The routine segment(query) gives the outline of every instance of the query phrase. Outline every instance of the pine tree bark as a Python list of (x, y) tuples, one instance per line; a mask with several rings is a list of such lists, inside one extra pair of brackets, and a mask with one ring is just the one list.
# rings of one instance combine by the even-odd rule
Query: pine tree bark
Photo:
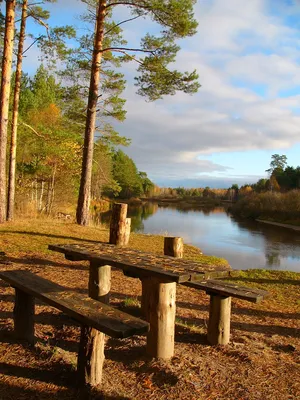
[(11, 75), (13, 48), (15, 12), (16, 0), (6, 0), (5, 34), (4, 41), (4, 45), (2, 67), (1, 92), (0, 95), (0, 223), (5, 222), (6, 218), (6, 157), (7, 135), (10, 89)]
[(94, 133), (95, 129), (97, 108), (99, 84), (100, 80), (100, 70), (102, 55), (102, 46), (104, 34), (104, 24), (106, 12), (106, 0), (99, 0), (97, 15), (92, 63), (87, 112), (83, 153), (81, 179), (76, 215), (77, 223), (81, 225), (87, 225), (89, 221), (89, 211), (91, 191), (92, 168), (94, 144)]
[(21, 86), (22, 68), (23, 52), (24, 46), (26, 25), (28, 0), (23, 1), (21, 21), (19, 42), (18, 46), (17, 63), (16, 69), (15, 84), (13, 106), (12, 129), (11, 133), (10, 156), (9, 166), (8, 189), (7, 212), (7, 221), (13, 220), (14, 216), (15, 187), (16, 154), (17, 146), (17, 130), (18, 116), (20, 93)]

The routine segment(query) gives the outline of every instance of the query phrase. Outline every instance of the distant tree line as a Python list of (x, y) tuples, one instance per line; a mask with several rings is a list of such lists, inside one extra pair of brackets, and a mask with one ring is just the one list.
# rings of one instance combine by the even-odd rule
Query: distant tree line
[(244, 185), (236, 191), (238, 201), (234, 205), (231, 209), (232, 212), (241, 216), (256, 219), (260, 219), (286, 223), (300, 225), (300, 166), (295, 168), (287, 165), (287, 157), (284, 155), (274, 154), (271, 159), (270, 168), (265, 171), (269, 174), (269, 179), (260, 179), (257, 183), (250, 185)]
[(300, 166), (295, 167), (287, 165), (287, 157), (284, 155), (275, 154), (271, 156), (270, 168), (265, 171), (269, 173), (269, 177), (260, 179), (254, 184), (247, 184), (243, 185), (239, 188), (236, 184), (229, 188), (235, 190), (239, 197), (247, 195), (253, 192), (257, 193), (261, 193), (269, 191), (274, 192), (285, 192), (293, 190), (300, 188)]

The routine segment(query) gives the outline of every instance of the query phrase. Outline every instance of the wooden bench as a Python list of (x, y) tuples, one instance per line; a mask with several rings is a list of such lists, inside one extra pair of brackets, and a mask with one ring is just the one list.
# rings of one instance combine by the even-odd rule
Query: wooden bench
[(205, 291), (210, 297), (210, 299), (208, 333), (207, 335), (209, 343), (213, 345), (219, 344), (223, 345), (229, 343), (230, 335), (231, 300), (231, 296), (237, 298), (255, 303), (259, 302), (269, 295), (268, 291), (245, 287), (226, 282), (219, 280), (212, 280), (206, 280), (195, 282), (184, 282), (182, 285), (196, 289)]
[(64, 312), (81, 324), (81, 332), (78, 356), (77, 370), (80, 384), (88, 384), (92, 386), (99, 384), (101, 381), (104, 358), (104, 334), (116, 338), (125, 338), (137, 334), (144, 334), (148, 332), (149, 328), (149, 324), (143, 321), (84, 295), (74, 292), (25, 270), (9, 270), (5, 271), (0, 271), (0, 278), (7, 282), (15, 288), (14, 327), (14, 331), (17, 339), (25, 340), (33, 345), (34, 341), (34, 317), (35, 297), (50, 305)]

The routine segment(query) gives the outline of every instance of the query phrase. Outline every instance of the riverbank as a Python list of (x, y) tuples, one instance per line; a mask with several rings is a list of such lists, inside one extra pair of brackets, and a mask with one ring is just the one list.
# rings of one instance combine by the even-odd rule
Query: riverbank
[(255, 220), (261, 223), (277, 226), (285, 228), (294, 230), (295, 231), (299, 231), (300, 233), (300, 226), (296, 225), (286, 224), (272, 221), (257, 219)]
[[(200, 208), (212, 208), (220, 206), (224, 203), (222, 201), (220, 198), (216, 198), (197, 196), (185, 196), (181, 197), (179, 196), (167, 197), (163, 197), (159, 197), (145, 198), (140, 198), (141, 202), (152, 202), (156, 203), (160, 206), (169, 207), (175, 206), (182, 209)], [(127, 203), (132, 204), (130, 200)]]
[[(231, 344), (223, 347), (209, 346), (206, 341), (209, 299), (205, 293), (177, 285), (177, 313), (175, 339), (175, 356), (168, 362), (147, 359), (144, 352), (145, 337), (136, 337), (122, 340), (108, 339), (106, 345), (106, 360), (104, 366), (103, 387), (89, 392), (74, 390), (77, 346), (79, 338), (79, 329), (73, 321), (53, 308), (37, 303), (36, 308), (36, 348), (24, 347), (12, 340), (13, 290), (0, 281), (0, 400), (8, 400), (12, 398), (51, 400), (55, 398), (62, 400), (80, 399), (135, 400), (151, 399), (156, 400), (167, 398), (171, 400), (210, 400), (216, 399), (229, 400), (243, 399), (252, 400), (296, 400), (299, 393), (299, 383), (300, 331), (299, 327), (300, 307), (300, 274), (281, 271), (252, 270), (248, 271), (232, 271), (230, 281), (270, 291), (270, 297), (259, 304), (248, 303), (233, 298), (232, 315)], [(0, 251), (5, 251), (8, 259), (18, 265), (75, 291), (87, 294), (88, 280), (88, 266), (86, 262), (70, 262), (61, 255), (47, 250), (47, 244), (74, 242), (81, 240), (108, 241), (108, 230), (100, 227), (80, 227), (68, 221), (48, 220), (27, 220), (0, 225)], [(114, 270), (111, 291), (111, 304), (135, 315), (140, 315), (140, 297), (141, 289), (139, 280), (126, 277), (119, 270)], [(163, 236), (131, 234), (130, 247), (163, 254)], [(206, 262), (229, 264), (224, 260), (200, 254), (199, 249), (185, 245), (185, 257), (200, 260), (205, 257)]]
[(252, 193), (241, 198), (237, 202), (231, 206), (229, 211), (233, 214), (238, 216), (255, 220), (268, 221), (285, 225), (300, 226), (300, 190), (293, 190), (285, 193), (275, 192)]

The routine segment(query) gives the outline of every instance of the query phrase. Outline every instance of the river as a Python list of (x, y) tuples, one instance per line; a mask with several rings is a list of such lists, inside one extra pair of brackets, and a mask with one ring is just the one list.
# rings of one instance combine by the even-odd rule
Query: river
[[(161, 234), (167, 236), (179, 236), (183, 238), (185, 243), (191, 244), (200, 248), (204, 254), (226, 258), (233, 269), (249, 269), (254, 268), (263, 269), (286, 270), (300, 272), (300, 233), (289, 229), (265, 224), (253, 221), (238, 219), (227, 213), (225, 209), (220, 207), (208, 210), (190, 209), (181, 210), (176, 207), (162, 207), (154, 203), (147, 203), (141, 206), (129, 206), (128, 215), (132, 220), (132, 231), (153, 234)], [(102, 223), (107, 219), (108, 215), (101, 217)]]

